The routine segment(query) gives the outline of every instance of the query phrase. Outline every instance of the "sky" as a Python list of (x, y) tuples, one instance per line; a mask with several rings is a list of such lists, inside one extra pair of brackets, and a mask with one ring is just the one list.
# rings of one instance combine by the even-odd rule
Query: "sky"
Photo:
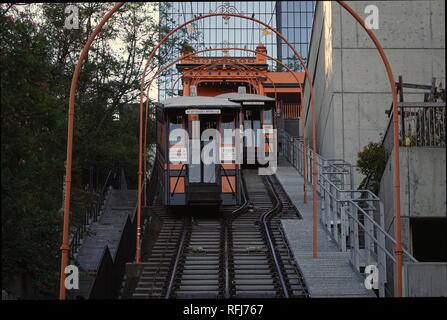
[[(18, 12), (28, 12), (34, 15), (34, 19), (38, 22), (42, 20), (42, 8), (41, 3), (29, 3), (31, 4), (14, 5)], [(126, 44), (120, 39), (111, 40), (110, 46), (114, 54), (124, 57), (124, 53), (121, 49)], [(151, 87), (150, 91), (149, 96), (153, 101), (158, 101), (158, 82), (155, 82)], [(158, 24), (159, 20), (159, 15), (158, 11), (151, 11), (150, 14)], [(146, 79), (147, 79), (156, 72), (156, 68), (155, 70), (151, 70)], [(110, 8), (114, 5), (111, 3)], [(67, 17), (68, 17), (69, 13), (66, 13)], [(112, 18), (109, 22), (113, 22)], [(68, 2), (66, 6), (70, 5)]]

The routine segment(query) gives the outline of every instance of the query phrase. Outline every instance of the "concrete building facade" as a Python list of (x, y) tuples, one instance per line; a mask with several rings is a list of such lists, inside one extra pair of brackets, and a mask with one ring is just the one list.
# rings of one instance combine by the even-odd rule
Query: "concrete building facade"
[[(316, 4), (308, 61), (308, 68), (314, 84), (317, 143), (317, 152), (326, 158), (344, 160), (356, 166), (358, 154), (370, 142), (382, 142), (389, 156), (385, 171), (381, 179), (379, 197), (384, 206), (385, 230), (395, 236), (395, 214), (393, 180), (394, 160), (389, 117), (386, 113), (390, 109), (392, 102), (389, 82), (384, 65), (372, 41), (353, 17), (336, 2), (324, 1)], [(402, 245), (420, 262), (428, 263), (441, 262), (434, 273), (428, 275), (437, 280), (445, 268), (447, 245), (446, 187), (445, 102), (424, 96), (416, 86), (407, 85), (403, 91), (405, 103), (417, 102), (420, 109), (405, 108), (403, 103), (399, 107), (400, 149), (401, 223)], [(425, 87), (435, 82), (433, 88), (441, 84), (445, 89), (445, 2), (441, 0), (423, 1), (348, 1), (349, 5), (366, 20), (370, 13), (371, 4), (378, 9), (378, 29), (373, 30), (382, 45), (389, 60), (396, 82), (401, 75), (405, 84), (415, 84)], [(434, 122), (439, 133), (429, 128), (422, 128), (422, 134), (438, 135), (436, 144), (413, 144), (421, 135), (420, 127), (415, 131), (416, 119), (428, 115), (437, 115), (431, 118), (430, 126)], [(312, 122), (309, 86), (305, 77), (304, 84), (304, 118), (307, 138), (311, 144)], [(421, 285), (421, 279), (429, 272), (422, 268), (415, 277), (418, 281), (409, 284), (409, 291), (424, 287), (430, 292), (430, 288)], [(411, 118), (410, 133), (402, 134), (403, 117)], [(364, 177), (354, 169), (354, 187), (357, 188)], [(393, 283), (393, 264), (387, 264), (388, 282)], [(389, 249), (394, 251), (394, 244), (386, 243)]]
[[(310, 48), (308, 58), (308, 67), (314, 83), (316, 112), (317, 138), (317, 152), (327, 158), (341, 158), (352, 164), (356, 164), (358, 152), (371, 141), (380, 142), (388, 124), (388, 117), (384, 112), (390, 108), (392, 100), (388, 79), (382, 62), (378, 53), (368, 35), (349, 13), (336, 2), (326, 1), (316, 3)], [(364, 13), (368, 5), (375, 5), (378, 10), (379, 29), (373, 30), (388, 55), (397, 82), (398, 75), (402, 75), (405, 82), (425, 84), (430, 83), (433, 77), (445, 85), (445, 2), (441, 0), (422, 1), (348, 1), (349, 5), (365, 19), (371, 12)], [(311, 124), (310, 91), (306, 79), (304, 92), (305, 124), (307, 137), (311, 137)], [(406, 92), (406, 101), (421, 101), (421, 94), (408, 88)], [(354, 181), (357, 187), (363, 177), (356, 173)]]

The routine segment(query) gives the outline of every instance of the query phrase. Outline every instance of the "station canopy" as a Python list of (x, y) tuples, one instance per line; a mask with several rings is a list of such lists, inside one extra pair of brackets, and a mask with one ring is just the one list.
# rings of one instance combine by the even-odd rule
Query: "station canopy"
[(233, 92), (235, 93), (227, 93), (216, 96), (216, 98), (224, 98), (229, 100), (229, 101), (242, 103), (242, 105), (263, 105), (274, 102), (276, 100), (273, 98), (256, 94), (252, 94)]
[(170, 98), (158, 103), (160, 105), (166, 109), (175, 109), (198, 108), (239, 108), (241, 107), (240, 103), (230, 101), (226, 98), (215, 97), (203, 96), (183, 96), (179, 97)]

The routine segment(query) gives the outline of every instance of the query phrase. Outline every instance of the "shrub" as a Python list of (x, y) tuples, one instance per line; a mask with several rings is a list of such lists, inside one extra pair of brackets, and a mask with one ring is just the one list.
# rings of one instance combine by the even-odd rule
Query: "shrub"
[(364, 147), (362, 151), (358, 153), (357, 170), (361, 173), (366, 176), (360, 185), (360, 188), (368, 188), (377, 195), (379, 190), (380, 185), (380, 181), (386, 166), (388, 158), (385, 148), (379, 143), (374, 142), (370, 142), (367, 146)]

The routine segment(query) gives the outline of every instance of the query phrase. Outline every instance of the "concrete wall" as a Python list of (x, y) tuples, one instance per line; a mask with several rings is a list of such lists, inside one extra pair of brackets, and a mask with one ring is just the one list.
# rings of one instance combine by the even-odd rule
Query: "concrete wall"
[(405, 279), (405, 297), (447, 297), (447, 263), (410, 263), (405, 265), (404, 271)]
[[(410, 248), (410, 237), (409, 218), (422, 218), (446, 217), (446, 151), (444, 148), (422, 147), (400, 147), (400, 172), (402, 232), (402, 242), (405, 248)], [(392, 153), (388, 160), (380, 185), (380, 191), (379, 196), (384, 205), (385, 217), (385, 228), (394, 236), (394, 208), (393, 171), (394, 153)]]
[[(390, 108), (392, 98), (388, 81), (382, 61), (367, 34), (350, 15), (335, 2), (317, 2), (310, 47), (308, 67), (314, 81), (317, 133), (317, 151), (324, 156), (330, 158), (342, 158), (351, 163), (356, 164), (358, 152), (371, 141), (381, 141), (389, 120), (384, 111)], [(419, 1), (348, 1), (349, 5), (364, 18), (368, 15), (364, 13), (366, 5), (375, 4), (379, 10), (379, 29), (374, 31), (385, 50), (397, 81), (398, 76), (402, 74), (404, 82), (430, 84), (433, 76), (445, 85), (445, 0)], [(306, 136), (311, 137), (310, 87), (306, 82), (304, 91)], [(415, 90), (407, 89), (405, 95), (405, 101), (423, 101), (423, 96)], [(356, 173), (354, 182), (358, 184), (363, 177)]]

